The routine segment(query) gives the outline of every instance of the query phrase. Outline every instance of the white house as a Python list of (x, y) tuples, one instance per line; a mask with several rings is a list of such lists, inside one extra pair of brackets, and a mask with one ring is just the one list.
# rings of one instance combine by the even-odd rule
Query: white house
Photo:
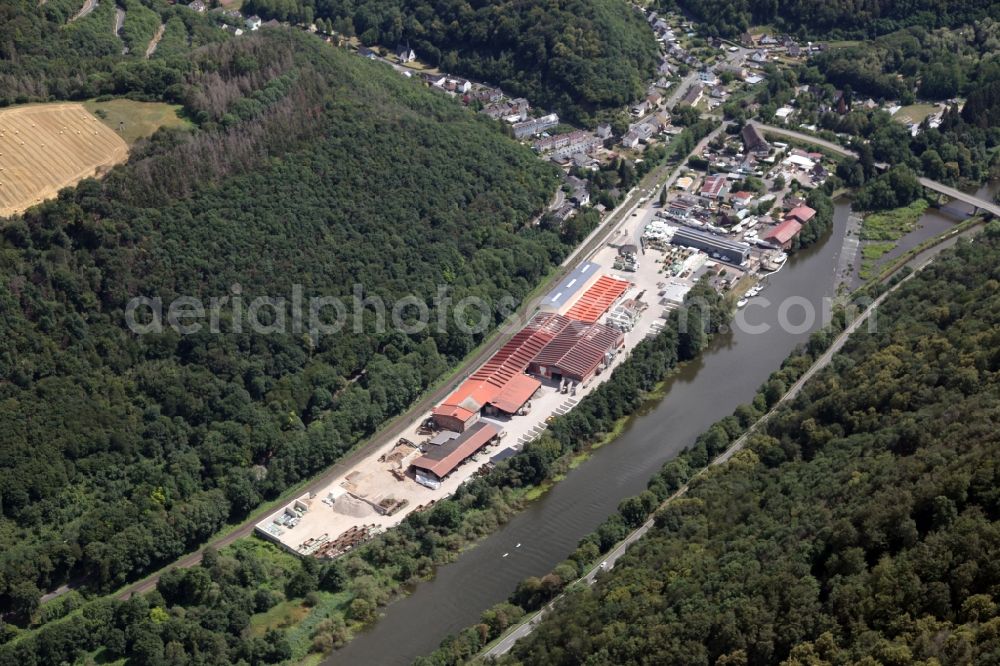
[(408, 45), (398, 45), (396, 52), (396, 56), (401, 63), (408, 63), (416, 60), (416, 54), (414, 50)]
[(262, 21), (260, 17), (256, 15), (251, 16), (246, 18), (245, 23), (246, 27), (251, 31), (255, 31), (259, 29), (262, 25)]

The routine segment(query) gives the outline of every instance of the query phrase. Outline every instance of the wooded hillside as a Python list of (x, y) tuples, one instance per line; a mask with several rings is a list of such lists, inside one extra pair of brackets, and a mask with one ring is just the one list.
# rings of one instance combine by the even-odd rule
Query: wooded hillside
[(997, 604), (1000, 498), (998, 493), (1000, 426), (1000, 345), (1000, 229), (995, 221), (975, 243), (962, 242), (889, 298), (879, 310), (877, 332), (855, 334), (838, 357), (733, 460), (694, 481), (689, 492), (656, 515), (656, 526), (594, 586), (573, 593), (502, 663), (546, 664), (615, 663), (707, 664), (994, 664), (1000, 651), (1000, 608)]
[(247, 10), (283, 20), (304, 21), (313, 15), (331, 21), (335, 30), (349, 37), (357, 35), (363, 44), (378, 44), (392, 52), (399, 45), (409, 44), (423, 61), (443, 71), (498, 85), (510, 94), (527, 97), (533, 105), (553, 109), (572, 121), (586, 122), (594, 112), (623, 105), (643, 95), (656, 67), (658, 50), (652, 32), (640, 13), (621, 0), (560, 0), (543, 4), (529, 0), (492, 0), (471, 5), (464, 2), (414, 2), (399, 0), (295, 0), (293, 9), (283, 0), (248, 0)]
[[(390, 71), (294, 30), (264, 31), (190, 53), (185, 71), (170, 93), (201, 126), (193, 132), (166, 131), (138, 144), (130, 162), (102, 181), (88, 180), (19, 218), (0, 221), (0, 442), (0, 604), (22, 622), (31, 617), (39, 592), (80, 577), (90, 589), (108, 590), (188, 551), (226, 523), (331, 462), (410, 402), (482, 338), (455, 325), (410, 336), (375, 330), (370, 308), (358, 333), (351, 318), (341, 334), (314, 337), (291, 327), (293, 285), (302, 285), (302, 296), (347, 296), (379, 297), (387, 303), (412, 293), (431, 307), (442, 284), (456, 301), (468, 295), (519, 301), (568, 250), (557, 234), (530, 225), (557, 187), (554, 170), (504, 136), (497, 125)], [(125, 326), (125, 305), (135, 296), (208, 299), (242, 295), (245, 308), (255, 297), (285, 298), (283, 333), (237, 332), (230, 303), (220, 310), (222, 335), (174, 333), (134, 335)]]
[(802, 37), (819, 37), (864, 38), (887, 33), (910, 26), (922, 26), (927, 28), (948, 27), (973, 23), (988, 16), (998, 18), (998, 7), (990, 0), (876, 0), (860, 3), (837, 0), (818, 3), (808, 0), (675, 0), (677, 4), (719, 35), (735, 37), (752, 25), (769, 25), (780, 31), (797, 34)]

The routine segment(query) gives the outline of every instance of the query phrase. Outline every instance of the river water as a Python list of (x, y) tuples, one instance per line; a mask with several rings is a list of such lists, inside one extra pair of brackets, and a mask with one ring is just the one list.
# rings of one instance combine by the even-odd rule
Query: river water
[[(843, 246), (849, 203), (837, 202), (833, 229), (822, 242), (791, 257), (780, 272), (771, 276), (767, 290), (742, 311), (748, 324), (769, 324), (770, 331), (756, 334), (743, 330), (717, 335), (701, 358), (684, 366), (670, 381), (664, 399), (649, 412), (636, 418), (620, 438), (606, 445), (498, 531), (438, 570), (435, 580), (420, 583), (411, 595), (385, 607), (382, 619), (324, 662), (326, 666), (349, 664), (353, 666), (405, 664), (436, 649), (442, 639), (475, 622), (483, 610), (507, 598), (523, 578), (544, 575), (573, 551), (579, 540), (615, 511), (621, 499), (641, 492), (663, 463), (688, 446), (715, 421), (732, 413), (737, 406), (752, 399), (758, 387), (821, 322), (817, 320), (806, 330), (802, 307), (796, 306), (785, 312), (791, 324), (804, 324), (795, 330), (782, 330), (781, 303), (791, 297), (805, 297), (818, 314), (824, 298), (833, 295), (838, 256)], [(764, 308), (763, 297), (772, 304)]]
[[(930, 208), (922, 215), (914, 230), (901, 238), (895, 248), (882, 257), (876, 266), (885, 265), (925, 241), (942, 233), (957, 222), (966, 219), (972, 212), (972, 207), (959, 201), (953, 201), (938, 209)], [(988, 201), (993, 201), (993, 197), (1000, 191), (1000, 181), (991, 181), (984, 184), (977, 189), (968, 191), (979, 198)], [(856, 274), (855, 281), (855, 287), (863, 281)]]

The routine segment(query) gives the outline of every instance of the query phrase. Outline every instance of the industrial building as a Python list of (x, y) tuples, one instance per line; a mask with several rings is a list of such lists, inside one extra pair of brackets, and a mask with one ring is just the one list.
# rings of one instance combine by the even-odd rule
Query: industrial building
[(592, 262), (585, 262), (564, 278), (543, 300), (540, 305), (542, 311), (559, 313), (563, 314), (573, 303), (577, 294), (591, 286), (600, 277), (600, 267)]
[(631, 283), (627, 281), (602, 275), (565, 313), (568, 318), (586, 323), (596, 322), (628, 289)]
[(744, 264), (750, 258), (750, 246), (745, 243), (733, 241), (686, 227), (679, 227), (675, 232), (671, 240), (672, 244), (695, 248), (713, 255), (717, 255), (725, 261), (738, 265)]
[(496, 425), (485, 422), (479, 422), (460, 435), (439, 446), (431, 447), (425, 454), (414, 460), (411, 464), (415, 479), (419, 483), (433, 489), (437, 489), (445, 478), (460, 465), (483, 448), (499, 440), (501, 429)]
[(549, 313), (539, 313), (492, 357), (432, 411), (432, 418), (439, 427), (457, 432), (463, 432), (477, 422), (483, 412), (490, 414), (516, 414), (530, 400), (541, 385), (538, 380), (522, 374), (537, 353), (566, 326), (565, 318)]
[(620, 330), (601, 324), (570, 321), (566, 327), (537, 354), (527, 368), (530, 373), (557, 381), (568, 380), (576, 382), (585, 383), (610, 363), (619, 350), (624, 346), (624, 334)]

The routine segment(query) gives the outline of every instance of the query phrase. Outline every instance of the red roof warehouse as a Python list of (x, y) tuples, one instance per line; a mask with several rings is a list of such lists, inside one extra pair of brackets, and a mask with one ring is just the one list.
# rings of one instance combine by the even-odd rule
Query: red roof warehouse
[(631, 283), (627, 281), (613, 278), (606, 276), (601, 276), (579, 299), (566, 313), (566, 317), (575, 320), (590, 323), (596, 322), (621, 295), (627, 290)]
[(608, 360), (610, 355), (624, 345), (624, 334), (617, 329), (601, 324), (587, 324), (580, 322), (571, 322), (535, 357), (529, 366), (529, 372), (553, 379), (568, 379), (579, 382), (583, 382), (591, 378), (602, 364)]
[(432, 475), (431, 481), (439, 481), (443, 479), (463, 462), (478, 451), (496, 439), (500, 433), (500, 428), (492, 424), (483, 422), (474, 425), (468, 431), (444, 444), (431, 446), (426, 454), (414, 460), (411, 465), (416, 473), (422, 473)]
[(539, 313), (491, 358), (433, 410), (432, 415), (438, 426), (461, 433), (478, 419), (481, 411), (488, 406), (508, 414), (516, 413), (532, 396), (541, 385), (539, 381), (522, 374), (536, 354), (569, 323), (565, 317), (549, 313)]

